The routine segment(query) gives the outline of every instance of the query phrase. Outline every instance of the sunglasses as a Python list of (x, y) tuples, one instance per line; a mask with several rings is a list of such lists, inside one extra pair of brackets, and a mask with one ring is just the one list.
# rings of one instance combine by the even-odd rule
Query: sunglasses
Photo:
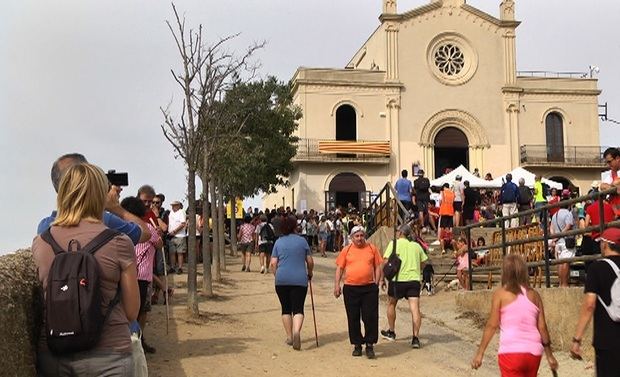
[(161, 203), (161, 201), (152, 201), (152, 204), (155, 204), (160, 205)]

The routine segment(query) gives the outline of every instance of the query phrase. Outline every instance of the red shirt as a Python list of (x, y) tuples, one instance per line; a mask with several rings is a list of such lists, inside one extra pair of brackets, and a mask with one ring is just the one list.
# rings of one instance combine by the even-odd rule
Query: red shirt
[[(548, 202), (549, 205), (557, 203), (560, 201), (560, 196), (553, 196)], [(552, 217), (559, 211), (560, 207), (557, 207), (549, 209), (549, 217)]]
[[(148, 224), (152, 225), (156, 228), (159, 228), (158, 221), (158, 219), (155, 215), (153, 211), (149, 209), (146, 213), (144, 217), (141, 219), (144, 221)], [(153, 222), (150, 221), (152, 220)]]
[[(593, 203), (586, 208), (586, 213), (590, 218), (590, 226), (595, 226), (600, 225), (599, 205), (598, 201)], [(603, 203), (604, 221), (605, 223), (613, 221), (615, 216), (612, 206), (609, 203), (605, 202)], [(597, 238), (601, 233), (597, 231), (592, 231), (592, 239)]]

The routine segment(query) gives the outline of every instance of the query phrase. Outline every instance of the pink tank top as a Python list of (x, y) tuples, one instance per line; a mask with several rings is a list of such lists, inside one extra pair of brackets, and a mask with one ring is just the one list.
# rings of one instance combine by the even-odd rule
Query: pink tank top
[(517, 353), (529, 353), (537, 356), (542, 355), (543, 351), (542, 340), (537, 326), (538, 316), (540, 309), (528, 299), (525, 288), (521, 286), (522, 294), (518, 294), (516, 300), (500, 309), (500, 337), (498, 354)]

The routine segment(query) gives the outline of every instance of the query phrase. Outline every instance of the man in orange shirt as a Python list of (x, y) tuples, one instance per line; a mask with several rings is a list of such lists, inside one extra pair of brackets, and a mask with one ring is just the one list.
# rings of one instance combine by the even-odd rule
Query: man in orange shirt
[[(336, 260), (337, 267), (335, 277), (334, 295), (337, 299), (343, 292), (345, 306), (348, 322), (349, 341), (354, 345), (353, 356), (362, 356), (362, 344), (366, 343), (366, 356), (370, 359), (375, 359), (374, 345), (378, 340), (378, 324), (379, 290), (378, 286), (382, 279), (382, 257), (375, 246), (366, 242), (364, 228), (360, 226), (354, 226), (350, 234), (352, 243), (341, 251)], [(364, 335), (362, 337), (360, 319), (364, 324)], [(341, 281), (344, 273), (344, 285), (341, 290)]]
[[(450, 188), (449, 183), (444, 183), (441, 194), (441, 202), (439, 212), (440, 217), (439, 222), (439, 227), (438, 238), (441, 243), (441, 240), (445, 239), (444, 234), (452, 234), (452, 229), (454, 225), (453, 221), (453, 217), (455, 212), (454, 205), (455, 194)], [(445, 246), (442, 242), (442, 254), (446, 253), (445, 252)]]

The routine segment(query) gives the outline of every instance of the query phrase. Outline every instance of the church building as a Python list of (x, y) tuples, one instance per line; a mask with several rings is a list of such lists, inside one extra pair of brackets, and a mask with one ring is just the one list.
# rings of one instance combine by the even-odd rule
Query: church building
[(467, 4), (465, 0), (437, 0), (403, 13), (398, 13), (396, 0), (382, 0), (382, 12), (376, 29), (342, 69), (299, 68), (293, 78), (294, 103), (304, 112), (296, 134), (300, 139), (289, 186), (265, 198), (266, 207), (285, 205), (301, 210), (313, 208), (320, 210), (350, 203), (361, 209), (389, 181), (394, 182), (406, 168), (412, 178), (422, 168), (431, 179), (442, 175), (445, 170), (463, 165), (471, 171), (478, 170), (483, 177), (488, 171), (495, 177), (519, 166), (585, 192), (603, 169), (599, 132), (597, 80), (590, 74), (563, 73), (540, 71), (517, 72), (515, 41), (519, 21), (515, 20), (515, 1), (501, 0), (498, 17), (486, 13)]

